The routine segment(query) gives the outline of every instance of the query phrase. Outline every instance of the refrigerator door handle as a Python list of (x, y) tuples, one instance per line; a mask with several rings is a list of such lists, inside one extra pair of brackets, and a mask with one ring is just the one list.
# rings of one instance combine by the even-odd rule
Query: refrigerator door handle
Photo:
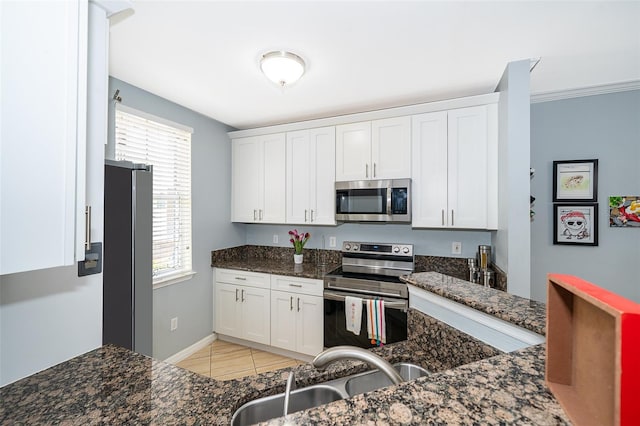
[(85, 251), (90, 251), (91, 249), (91, 207), (92, 206), (88, 205), (85, 208)]

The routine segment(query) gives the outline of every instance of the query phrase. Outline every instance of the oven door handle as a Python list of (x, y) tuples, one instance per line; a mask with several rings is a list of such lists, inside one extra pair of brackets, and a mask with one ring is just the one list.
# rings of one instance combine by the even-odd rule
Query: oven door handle
[[(345, 301), (345, 296), (351, 296), (360, 298), (363, 300), (363, 304), (365, 304), (367, 300), (374, 300), (376, 297), (370, 294), (368, 299), (361, 294), (343, 293), (339, 293), (325, 290), (323, 295), (324, 299), (338, 301)], [(408, 301), (400, 299), (387, 299), (379, 297), (377, 298), (385, 301), (384, 306), (393, 309), (399, 309), (406, 310), (408, 307)]]

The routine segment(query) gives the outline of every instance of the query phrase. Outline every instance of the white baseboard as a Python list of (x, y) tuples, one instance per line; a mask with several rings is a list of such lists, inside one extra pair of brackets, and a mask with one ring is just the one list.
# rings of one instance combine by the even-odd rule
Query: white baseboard
[(217, 336), (214, 332), (199, 341), (188, 347), (171, 356), (164, 360), (164, 362), (175, 364), (187, 358), (193, 354), (217, 340)]

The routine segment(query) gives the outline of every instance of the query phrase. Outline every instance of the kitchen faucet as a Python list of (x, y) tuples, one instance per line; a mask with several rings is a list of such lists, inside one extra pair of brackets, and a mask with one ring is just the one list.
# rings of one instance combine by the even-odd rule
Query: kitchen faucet
[(396, 385), (404, 381), (404, 380), (394, 368), (392, 365), (382, 358), (370, 351), (365, 349), (353, 346), (337, 346), (328, 349), (317, 355), (312, 362), (313, 366), (322, 371), (326, 366), (335, 361), (345, 359), (353, 359), (363, 361), (373, 367), (377, 368), (382, 372)]
[(290, 396), (291, 391), (296, 389), (296, 385), (294, 372), (292, 370), (289, 374), (286, 385), (284, 400), (284, 415), (285, 417), (288, 413), (289, 408)]

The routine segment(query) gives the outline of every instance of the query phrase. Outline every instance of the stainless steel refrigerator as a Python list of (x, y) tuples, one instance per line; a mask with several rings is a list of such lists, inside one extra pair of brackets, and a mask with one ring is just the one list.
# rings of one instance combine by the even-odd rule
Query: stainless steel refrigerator
[(105, 160), (104, 220), (103, 302), (103, 344), (112, 343), (152, 357), (152, 187), (152, 167), (125, 161)]

